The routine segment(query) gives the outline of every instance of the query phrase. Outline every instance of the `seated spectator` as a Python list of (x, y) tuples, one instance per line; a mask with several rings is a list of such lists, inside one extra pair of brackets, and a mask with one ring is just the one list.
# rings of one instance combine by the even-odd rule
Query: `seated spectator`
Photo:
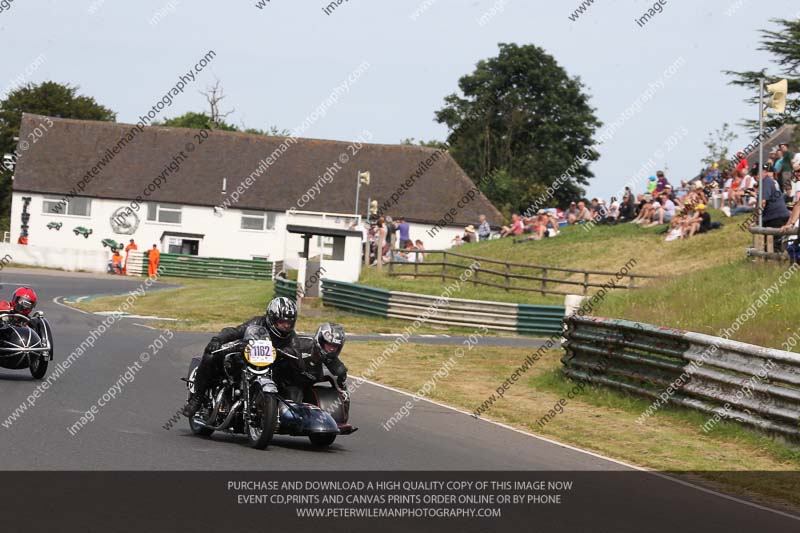
[(612, 197), (608, 213), (608, 218), (610, 223), (614, 224), (619, 220), (620, 214), (620, 204), (617, 200), (616, 197)]
[(426, 255), (424, 252), (425, 250), (422, 240), (417, 239), (415, 242), (417, 253), (413, 254), (416, 256), (416, 262), (419, 263), (423, 262)]
[(111, 261), (112, 273), (122, 275), (123, 259), (119, 249), (114, 249)]
[(580, 211), (577, 206), (576, 202), (572, 201), (565, 213), (566, 219), (569, 225), (577, 224), (580, 218)]
[(489, 240), (491, 233), (491, 228), (487, 220), (485, 215), (481, 214), (479, 217), (479, 225), (477, 233), (480, 241)]
[(459, 246), (463, 244), (461, 235), (456, 235), (452, 240), (452, 246)]
[(665, 191), (660, 194), (661, 201), (659, 208), (654, 212), (653, 221), (648, 226), (662, 225), (662, 224), (670, 222), (675, 214), (676, 208), (675, 204), (669, 197), (668, 193)]
[(691, 217), (688, 221), (688, 232), (687, 237), (691, 237), (698, 233), (706, 233), (712, 229), (711, 217), (707, 211), (704, 204), (700, 203), (695, 206), (695, 209)]
[(631, 194), (626, 194), (623, 199), (619, 207), (619, 216), (617, 220), (619, 222), (629, 222), (635, 219), (635, 208)]
[(639, 214), (633, 221), (634, 224), (643, 224), (651, 222), (657, 205), (659, 207), (661, 206), (653, 199), (652, 195), (648, 193), (643, 195), (640, 205)]
[(469, 225), (465, 227), (465, 232), (462, 238), (462, 243), (470, 243), (477, 242), (478, 238), (473, 225)]
[(684, 179), (685, 180), (681, 180), (681, 184), (679, 188), (678, 189), (673, 192), (675, 192), (675, 196), (677, 199), (681, 199), (688, 194), (689, 190), (687, 181)]
[(512, 214), (512, 222), (510, 226), (503, 226), (501, 229), (500, 236), (503, 237), (513, 236), (517, 236), (523, 233), (523, 225), (521, 217), (516, 214)]

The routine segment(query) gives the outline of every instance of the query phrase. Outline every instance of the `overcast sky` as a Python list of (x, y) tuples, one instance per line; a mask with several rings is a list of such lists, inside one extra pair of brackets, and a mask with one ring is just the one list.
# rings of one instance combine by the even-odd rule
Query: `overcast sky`
[[(376, 143), (398, 143), (402, 138), (445, 139), (447, 129), (434, 121), (434, 112), (442, 106), (444, 97), (457, 90), (457, 78), (472, 71), (477, 61), (496, 55), (498, 42), (532, 43), (544, 48), (570, 75), (582, 78), (600, 120), (610, 124), (656, 83), (638, 112), (629, 113), (600, 152), (588, 194), (611, 196), (660, 149), (664, 154), (657, 163), (673, 181), (696, 174), (704, 149), (703, 142), (709, 131), (758, 113), (742, 101), (747, 91), (729, 85), (721, 70), (760, 69), (770, 58), (758, 48), (758, 29), (771, 27), (768, 18), (800, 16), (799, 2), (787, 0), (666, 1), (661, 13), (641, 27), (635, 22), (654, 2), (597, 0), (575, 22), (568, 19), (580, 1), (506, 0), (348, 0), (327, 15), (322, 9), (330, 0), (270, 0), (262, 10), (254, 6), (259, 0), (228, 2), (205, 0), (14, 0), (0, 15), (3, 51), (1, 89), (29, 70), (29, 81), (72, 83), (118, 113), (120, 122), (136, 122), (210, 49), (217, 53), (213, 61), (164, 114), (168, 116), (207, 109), (199, 90), (220, 79), (228, 96), (225, 108), (236, 108), (228, 121), (264, 129), (272, 125), (291, 130), (297, 126), (359, 65), (368, 61), (369, 67), (332, 109), (304, 132), (305, 137), (352, 140), (368, 129)], [(666, 139), (677, 131), (686, 131), (673, 149)], [(665, 80), (663, 72), (682, 57), (684, 62)], [(747, 145), (748, 135), (737, 124), (738, 145)], [(564, 170), (553, 169), (552, 180)], [(162, 19), (151, 25), (160, 10)]]

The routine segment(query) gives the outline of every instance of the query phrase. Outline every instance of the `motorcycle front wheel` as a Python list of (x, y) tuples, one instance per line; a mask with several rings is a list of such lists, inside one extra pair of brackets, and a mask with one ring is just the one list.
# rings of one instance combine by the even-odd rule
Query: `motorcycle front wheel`
[(248, 427), (248, 437), (251, 447), (262, 450), (267, 448), (272, 439), (277, 424), (278, 410), (277, 399), (273, 396), (259, 391), (253, 400), (251, 417)]

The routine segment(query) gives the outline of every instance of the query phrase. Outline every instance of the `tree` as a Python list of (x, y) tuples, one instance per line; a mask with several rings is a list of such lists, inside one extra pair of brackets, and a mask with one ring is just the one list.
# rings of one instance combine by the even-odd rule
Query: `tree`
[(200, 92), (205, 96), (210, 108), (210, 118), (213, 124), (224, 123), (224, 119), (235, 111), (235, 108), (223, 113), (220, 110), (220, 102), (225, 98), (224, 91), (220, 81), (216, 80), (214, 85), (208, 88), (205, 92)]
[(406, 138), (401, 141), (401, 145), (421, 146), (431, 148), (438, 148), (442, 147), (444, 143), (440, 141), (436, 140), (425, 141), (421, 140), (417, 141), (415, 138), (411, 137), (412, 138)]
[(448, 140), (453, 156), (475, 182), (498, 170), (504, 170), (502, 185), (487, 184), (480, 190), (502, 210), (523, 211), (537, 200), (546, 189), (565, 172), (569, 175), (554, 192), (552, 203), (562, 205), (583, 194), (583, 187), (593, 175), (587, 165), (598, 158), (596, 150), (586, 151), (594, 144), (593, 136), (600, 123), (595, 116), (580, 78), (570, 78), (554, 58), (535, 45), (501, 44), (498, 56), (478, 63), (474, 72), (461, 78), (458, 83), (462, 95), (452, 94), (446, 97), (444, 107), (436, 113), (436, 120), (448, 126), (450, 133)]
[[(64, 118), (103, 121), (116, 121), (115, 112), (97, 103), (93, 97), (77, 95), (78, 87), (48, 81), (38, 85), (30, 83), (11, 92), (0, 103), (0, 154), (14, 153), (17, 144), (14, 139), (19, 136), (21, 120), (23, 112)], [(0, 226), (8, 227), (11, 199), (11, 172), (4, 167), (0, 173)]]
[(731, 131), (728, 123), (724, 123), (722, 128), (709, 133), (707, 138), (704, 144), (708, 150), (708, 155), (701, 160), (707, 167), (711, 167), (716, 162), (720, 170), (732, 170), (732, 166), (728, 150), (729, 145), (738, 137)]
[(221, 120), (215, 123), (209, 115), (205, 113), (188, 112), (176, 117), (166, 119), (160, 122), (153, 124), (168, 127), (176, 127), (198, 129), (214, 129), (226, 131), (239, 131), (236, 127)]
[[(764, 78), (769, 84), (785, 77), (788, 81), (790, 94), (800, 91), (800, 19), (793, 20), (771, 19), (778, 26), (778, 30), (761, 30), (761, 44), (758, 49), (771, 53), (774, 57), (771, 61), (778, 65), (777, 72), (768, 73), (766, 68), (756, 71), (723, 71), (734, 78), (729, 84), (747, 87), (753, 96), (745, 100), (753, 105), (755, 119), (746, 119), (744, 123), (753, 133), (758, 130), (758, 116), (755, 111), (758, 100), (759, 79)], [(781, 115), (769, 114), (764, 118), (765, 129), (771, 129), (779, 127), (786, 123), (792, 123), (797, 124), (800, 120), (800, 99), (787, 99), (786, 111)], [(765, 100), (770, 96), (765, 91)]]

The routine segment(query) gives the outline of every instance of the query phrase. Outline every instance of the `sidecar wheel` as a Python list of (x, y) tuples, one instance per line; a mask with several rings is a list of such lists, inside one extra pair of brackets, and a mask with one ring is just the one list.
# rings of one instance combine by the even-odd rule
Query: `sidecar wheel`
[(337, 435), (333, 433), (325, 433), (321, 434), (315, 434), (309, 435), (309, 439), (314, 446), (325, 447), (330, 446), (335, 440)]
[(48, 366), (48, 360), (42, 357), (37, 356), (34, 360), (31, 361), (29, 368), (31, 374), (34, 379), (40, 380), (46, 375)]

